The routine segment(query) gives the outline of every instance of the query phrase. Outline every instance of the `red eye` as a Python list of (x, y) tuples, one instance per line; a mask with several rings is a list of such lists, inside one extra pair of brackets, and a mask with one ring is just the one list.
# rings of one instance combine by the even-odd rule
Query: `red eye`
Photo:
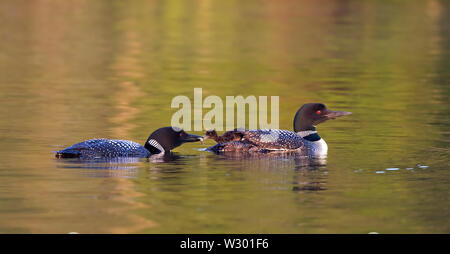
[(179, 136), (182, 137), (183, 135), (183, 133), (180, 133)]
[(321, 114), (323, 112), (321, 110), (317, 110), (316, 112), (317, 114)]

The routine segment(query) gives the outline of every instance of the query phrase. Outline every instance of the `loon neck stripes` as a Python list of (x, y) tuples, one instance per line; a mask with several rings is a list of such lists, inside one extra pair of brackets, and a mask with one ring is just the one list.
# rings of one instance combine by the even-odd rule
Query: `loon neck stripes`
[(301, 136), (303, 138), (307, 140), (312, 142), (320, 140), (322, 138), (318, 135), (317, 131), (313, 130), (309, 130), (305, 131), (301, 131), (296, 133)]
[(149, 144), (157, 149), (162, 153), (165, 153), (165, 150), (164, 149), (156, 140), (152, 139), (148, 141)]

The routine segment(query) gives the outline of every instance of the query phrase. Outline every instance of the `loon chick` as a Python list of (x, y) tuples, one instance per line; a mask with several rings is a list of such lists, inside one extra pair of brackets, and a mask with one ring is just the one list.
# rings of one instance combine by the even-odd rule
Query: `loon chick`
[(186, 142), (194, 142), (203, 140), (204, 139), (200, 136), (189, 134), (178, 128), (174, 127), (163, 127), (153, 132), (149, 137), (144, 146), (132, 141), (126, 140), (94, 139), (75, 144), (62, 150), (56, 152), (56, 158), (81, 158), (85, 159), (102, 158), (131, 157), (148, 157), (155, 154), (164, 154)]
[(351, 112), (329, 110), (323, 103), (309, 103), (303, 105), (296, 113), (294, 119), (294, 132), (286, 130), (270, 129), (244, 130), (236, 130), (228, 132), (239, 132), (242, 137), (239, 141), (231, 141), (223, 143), (219, 143), (207, 149), (214, 152), (239, 152), (243, 151), (250, 152), (291, 151), (298, 152), (307, 155), (318, 156), (327, 154), (328, 147), (326, 143), (318, 134), (316, 130), (316, 125), (331, 119), (334, 119), (338, 117), (351, 114)]
[(219, 136), (218, 135), (216, 131), (217, 130), (210, 130), (206, 132), (203, 138), (206, 140), (207, 139), (212, 139), (217, 143), (224, 143), (232, 141), (238, 141), (242, 139), (243, 135), (244, 134), (240, 132), (236, 129), (234, 130), (225, 132), (223, 135)]

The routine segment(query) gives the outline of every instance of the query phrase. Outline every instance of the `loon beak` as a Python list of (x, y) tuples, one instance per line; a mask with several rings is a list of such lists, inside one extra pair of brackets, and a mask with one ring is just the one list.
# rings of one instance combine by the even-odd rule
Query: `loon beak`
[(189, 134), (183, 138), (183, 141), (186, 142), (195, 142), (199, 141), (203, 142), (203, 137), (201, 136), (190, 134)]
[(331, 119), (335, 119), (335, 118), (343, 116), (352, 114), (351, 112), (341, 111), (333, 111), (329, 110), (325, 115), (325, 116), (328, 120)]

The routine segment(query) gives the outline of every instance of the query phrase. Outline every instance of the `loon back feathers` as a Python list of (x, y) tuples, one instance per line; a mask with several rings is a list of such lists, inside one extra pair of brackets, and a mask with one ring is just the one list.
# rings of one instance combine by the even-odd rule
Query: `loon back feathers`
[(278, 150), (292, 150), (299, 149), (304, 146), (304, 140), (297, 134), (293, 132), (285, 130), (271, 129), (262, 129), (260, 130), (247, 130), (243, 132), (243, 137), (242, 139), (259, 146), (260, 147), (265, 149)]
[(98, 139), (92, 139), (82, 142), (78, 143), (57, 152), (56, 155), (57, 158), (76, 158), (80, 157), (87, 158), (96, 158), (101, 157), (105, 158), (124, 157), (148, 157), (151, 153), (143, 146), (135, 142), (127, 140), (120, 140)]
[(297, 134), (293, 132), (285, 130), (267, 129), (262, 129), (258, 130), (243, 130), (237, 131), (243, 136), (239, 141), (235, 141), (223, 143), (220, 143), (208, 149), (209, 150), (217, 152), (226, 151), (240, 151), (259, 152), (263, 152), (275, 150), (301, 150), (305, 145), (305, 140), (303, 139)]
[(102, 158), (131, 157), (147, 157), (154, 154), (163, 154), (187, 142), (194, 142), (202, 140), (204, 139), (200, 136), (189, 134), (178, 128), (172, 127), (163, 127), (153, 132), (147, 140), (144, 146), (132, 141), (126, 140), (94, 139), (89, 140), (78, 143), (64, 149), (56, 152), (56, 158), (81, 158), (85, 159)]

